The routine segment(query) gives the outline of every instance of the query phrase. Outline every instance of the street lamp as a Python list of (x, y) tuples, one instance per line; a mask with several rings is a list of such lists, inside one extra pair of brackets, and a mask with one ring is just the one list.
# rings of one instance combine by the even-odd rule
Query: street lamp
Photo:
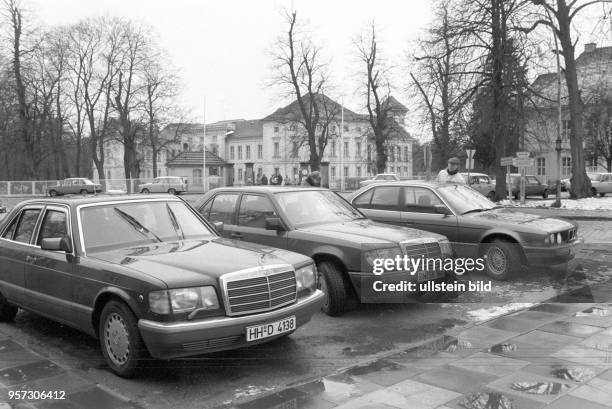
[(556, 175), (557, 173), (556, 184), (556, 191), (555, 202), (553, 207), (560, 208), (561, 206), (561, 161), (562, 141), (560, 137), (558, 137), (555, 142), (555, 148), (557, 155), (557, 170)]

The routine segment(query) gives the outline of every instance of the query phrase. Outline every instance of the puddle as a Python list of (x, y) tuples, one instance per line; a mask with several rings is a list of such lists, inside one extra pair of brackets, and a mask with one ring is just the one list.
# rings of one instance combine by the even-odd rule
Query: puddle
[(592, 307), (585, 310), (576, 313), (574, 317), (587, 317), (591, 316), (600, 317), (605, 317), (610, 315), (609, 310), (607, 309), (602, 308), (598, 307)]
[(497, 353), (509, 353), (517, 350), (518, 348), (519, 347), (515, 344), (509, 343), (502, 343), (500, 344), (496, 344), (489, 348), (488, 352)]
[(403, 368), (404, 367), (396, 363), (385, 360), (377, 360), (367, 365), (357, 366), (349, 369), (344, 373), (351, 376), (356, 376), (365, 375), (376, 372), (385, 371), (395, 371)]
[(584, 382), (594, 377), (595, 376), (595, 372), (589, 368), (577, 367), (573, 367), (569, 368), (559, 368), (552, 371), (551, 374), (555, 377), (560, 379), (571, 380), (577, 382)]
[(548, 382), (528, 381), (523, 382), (516, 382), (511, 385), (512, 389), (530, 394), (541, 395), (557, 395), (569, 389), (571, 385), (555, 382)]
[(342, 349), (342, 354), (348, 356), (357, 356), (372, 355), (384, 351), (388, 351), (394, 349), (395, 345), (392, 343), (371, 343), (367, 344), (361, 344), (359, 345), (346, 347)]
[(486, 392), (488, 393), (478, 393), (472, 394), (464, 398), (459, 404), (466, 409), (517, 409), (512, 405), (512, 401), (501, 393)]

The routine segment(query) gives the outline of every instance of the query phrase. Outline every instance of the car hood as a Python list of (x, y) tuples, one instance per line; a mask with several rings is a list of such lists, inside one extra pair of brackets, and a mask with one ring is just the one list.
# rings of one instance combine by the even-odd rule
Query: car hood
[(567, 230), (576, 226), (574, 224), (566, 220), (521, 212), (508, 208), (500, 208), (478, 213), (474, 213), (463, 216), (482, 221), (490, 221), (492, 225), (498, 226), (504, 224), (514, 226), (523, 226), (527, 228), (531, 228), (540, 230), (544, 232), (549, 233)]
[(132, 269), (164, 281), (170, 288), (180, 286), (212, 285), (216, 283), (218, 278), (224, 274), (259, 266), (289, 264), (296, 266), (303, 265), (310, 262), (310, 258), (303, 255), (285, 250), (220, 238), (209, 240), (189, 240), (165, 243), (159, 243), (92, 254), (91, 257)]
[(358, 245), (367, 244), (380, 244), (399, 243), (400, 241), (423, 238), (433, 238), (437, 240), (445, 239), (445, 236), (430, 232), (411, 228), (396, 226), (391, 227), (387, 224), (379, 223), (364, 219), (361, 219), (349, 222), (324, 224), (300, 228), (299, 231), (321, 236), (327, 239), (336, 239), (354, 243)]

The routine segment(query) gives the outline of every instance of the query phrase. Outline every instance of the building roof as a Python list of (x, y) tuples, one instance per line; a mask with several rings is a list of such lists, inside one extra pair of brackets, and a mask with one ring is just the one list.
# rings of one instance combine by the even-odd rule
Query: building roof
[(233, 130), (232, 139), (251, 138), (263, 138), (263, 120), (243, 120), (235, 123), (235, 129)]
[[(195, 167), (203, 165), (204, 159), (202, 151), (190, 152), (192, 151), (184, 151), (166, 163), (166, 167)], [(223, 159), (211, 152), (206, 149), (206, 166), (216, 166), (225, 165), (226, 163)]]
[(391, 111), (403, 113), (407, 113), (408, 111), (409, 110), (394, 97), (390, 95), (385, 102), (391, 107)]
[[(279, 108), (273, 113), (264, 118), (263, 121), (277, 121), (282, 122), (293, 121), (300, 117), (300, 110), (298, 101), (297, 99), (285, 107)], [(333, 100), (326, 95), (317, 93), (318, 94), (313, 94), (313, 97), (320, 107), (327, 107), (328, 111), (339, 119), (341, 115), (342, 105)], [(344, 119), (349, 121), (353, 120), (367, 120), (366, 115), (358, 114), (344, 107)], [(305, 102), (309, 104), (311, 96), (309, 94), (302, 97)]]
[(582, 53), (576, 59), (576, 65), (579, 66), (587, 65), (591, 64), (595, 62), (608, 61), (612, 61), (612, 47), (598, 47), (600, 48), (595, 48), (591, 51), (586, 50)]

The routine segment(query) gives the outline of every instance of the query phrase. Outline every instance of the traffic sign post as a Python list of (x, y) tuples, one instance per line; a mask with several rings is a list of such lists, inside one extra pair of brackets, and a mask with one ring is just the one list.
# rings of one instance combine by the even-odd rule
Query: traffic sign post
[(506, 166), (506, 182), (507, 194), (507, 198), (510, 202), (511, 199), (511, 195), (510, 176), (510, 166), (512, 166), (513, 165), (516, 158), (512, 157), (502, 157), (500, 160), (500, 166)]
[(470, 170), (474, 169), (474, 157), (476, 150), (474, 149), (466, 149), (467, 156), (466, 163), (466, 168), (468, 171), (468, 175), (467, 179), (468, 185), (472, 185), (471, 184)]

